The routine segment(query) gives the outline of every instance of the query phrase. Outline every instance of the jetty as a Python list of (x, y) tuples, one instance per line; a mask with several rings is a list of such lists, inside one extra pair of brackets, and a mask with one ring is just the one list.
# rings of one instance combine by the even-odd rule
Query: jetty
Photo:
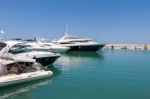
[(123, 49), (126, 50), (124, 49), (131, 50), (150, 50), (150, 44), (106, 44), (104, 48), (105, 49), (117, 50), (121, 50)]

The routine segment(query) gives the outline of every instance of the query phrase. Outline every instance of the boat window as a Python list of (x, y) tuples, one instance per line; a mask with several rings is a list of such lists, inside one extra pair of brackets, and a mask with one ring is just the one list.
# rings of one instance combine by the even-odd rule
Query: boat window
[(6, 43), (4, 43), (0, 42), (0, 50), (2, 50), (5, 46), (6, 48)]
[(60, 44), (73, 44), (73, 42), (60, 42)]
[(68, 36), (63, 39), (80, 39), (78, 37), (74, 36)]
[(74, 41), (69, 41), (72, 42), (88, 42), (93, 40), (72, 40)]
[(72, 42), (89, 42), (87, 41), (69, 41)]
[(16, 44), (18, 45), (14, 45), (14, 46), (10, 48), (9, 52), (13, 54), (16, 54), (30, 51), (29, 47), (32, 47), (29, 45), (24, 45)]

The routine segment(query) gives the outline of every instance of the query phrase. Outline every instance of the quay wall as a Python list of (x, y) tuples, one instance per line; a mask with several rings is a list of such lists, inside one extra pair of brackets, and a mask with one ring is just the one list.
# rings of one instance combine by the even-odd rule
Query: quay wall
[(104, 48), (105, 49), (111, 49), (114, 50), (112, 49), (117, 50), (125, 49), (132, 50), (150, 50), (150, 44), (106, 44)]

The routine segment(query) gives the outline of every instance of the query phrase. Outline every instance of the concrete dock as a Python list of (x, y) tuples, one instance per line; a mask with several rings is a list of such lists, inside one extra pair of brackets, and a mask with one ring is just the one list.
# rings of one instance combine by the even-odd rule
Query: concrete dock
[(132, 50), (150, 50), (150, 44), (106, 44), (104, 48), (105, 49), (109, 49), (114, 50), (112, 49), (117, 50), (125, 49)]

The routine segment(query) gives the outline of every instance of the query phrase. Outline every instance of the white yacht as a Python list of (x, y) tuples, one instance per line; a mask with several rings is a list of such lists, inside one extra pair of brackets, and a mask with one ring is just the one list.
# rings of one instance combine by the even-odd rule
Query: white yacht
[(28, 58), (37, 59), (35, 60), (43, 65), (43, 66), (47, 66), (51, 64), (57, 60), (60, 56), (58, 53), (52, 53), (47, 51), (33, 50), (31, 47), (31, 46), (21, 42), (22, 41), (9, 40), (11, 41), (0, 42), (0, 56), (5, 57), (13, 57), (17, 58), (19, 57), (24, 58)]
[(45, 40), (33, 40), (35, 41), (30, 41), (26, 43), (31, 46), (32, 46), (33, 49), (37, 50), (41, 50), (48, 51), (56, 53), (61, 53), (65, 52), (69, 50), (69, 47), (65, 47), (60, 45), (51, 43)]
[(0, 57), (0, 80), (1, 78), (0, 83), (0, 87), (9, 86), (15, 84), (26, 82), (32, 81), (35, 80), (44, 78), (52, 76), (53, 73), (50, 71), (42, 70), (42, 68), (41, 64), (40, 64), (36, 62), (35, 63), (35, 59), (19, 58), (2, 57)]
[(38, 44), (46, 49), (49, 49), (47, 50), (55, 53), (60, 53), (67, 52), (70, 48), (69, 47), (65, 47), (58, 44), (51, 43), (47, 41), (39, 40), (37, 40)]
[(70, 49), (70, 51), (96, 51), (103, 48), (105, 44), (99, 44), (91, 39), (89, 39), (83, 38), (83, 39), (73, 35), (69, 35), (67, 32), (64, 36), (57, 40), (53, 41), (52, 42), (56, 44), (59, 44), (65, 47), (69, 47)]
[(43, 42), (43, 47), (47, 48), (52, 52), (58, 53), (56, 52), (61, 53), (62, 53), (66, 52), (71, 48), (63, 46), (60, 45), (47, 42)]

